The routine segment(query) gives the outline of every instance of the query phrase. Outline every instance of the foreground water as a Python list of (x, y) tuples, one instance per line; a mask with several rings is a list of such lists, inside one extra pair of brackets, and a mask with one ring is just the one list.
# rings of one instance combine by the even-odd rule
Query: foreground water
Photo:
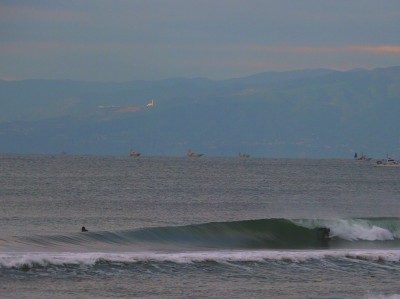
[[(0, 294), (4, 297), (27, 298), (166, 298), (170, 297), (257, 298), (400, 298), (400, 168), (377, 168), (369, 164), (347, 160), (293, 160), (214, 158), (135, 158), (56, 156), (28, 156), (0, 155), (0, 162)], [(320, 227), (330, 227), (331, 239), (324, 239)], [(80, 233), (81, 226), (88, 228), (90, 232)]]

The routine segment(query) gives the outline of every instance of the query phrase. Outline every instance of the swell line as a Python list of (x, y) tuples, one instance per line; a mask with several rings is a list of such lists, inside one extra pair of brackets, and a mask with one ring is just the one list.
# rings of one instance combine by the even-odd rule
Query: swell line
[[(400, 218), (355, 218), (353, 219), (297, 219), (293, 220), (285, 219), (269, 219), (247, 220), (227, 222), (218, 222), (180, 226), (157, 227), (111, 232), (90, 232), (48, 236), (18, 237), (12, 240), (6, 240), (0, 241), (0, 249), (8, 244), (29, 248), (33, 246), (63, 250), (74, 247), (85, 247), (93, 249), (111, 248), (122, 247), (120, 248), (165, 249), (201, 248), (238, 249), (312, 249), (335, 248), (400, 248)], [(322, 228), (329, 229), (329, 239), (326, 235)]]

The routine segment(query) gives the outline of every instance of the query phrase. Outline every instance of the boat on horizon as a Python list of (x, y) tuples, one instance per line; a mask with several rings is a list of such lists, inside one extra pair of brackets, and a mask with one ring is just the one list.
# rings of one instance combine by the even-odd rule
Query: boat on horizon
[(239, 153), (239, 157), (242, 158), (248, 158), (251, 156), (249, 154), (243, 153)]
[(377, 161), (375, 165), (377, 167), (400, 167), (400, 161), (394, 159), (390, 157), (387, 157), (387, 158), (380, 160)]
[(130, 153), (130, 157), (139, 157), (141, 154), (140, 153), (135, 151), (131, 151)]
[(204, 154), (194, 153), (190, 148), (187, 153), (187, 156), (190, 157), (199, 157), (204, 156), (202, 155)]
[(357, 153), (355, 153), (355, 160), (359, 162), (365, 162), (370, 161), (373, 159), (369, 157), (367, 157), (363, 152), (360, 157), (357, 157)]

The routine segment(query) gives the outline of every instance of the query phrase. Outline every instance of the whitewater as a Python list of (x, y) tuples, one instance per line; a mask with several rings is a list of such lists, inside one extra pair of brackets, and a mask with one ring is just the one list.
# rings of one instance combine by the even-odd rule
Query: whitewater
[[(399, 280), (400, 276), (400, 169), (382, 169), (350, 160), (315, 160), (212, 158), (202, 157), (198, 159), (166, 157), (110, 157), (30, 155), (0, 155), (1, 170), (0, 179), (0, 283), (1, 297), (10, 298), (250, 298), (400, 298)], [(321, 232), (323, 228), (329, 228), (329, 239)], [(88, 228), (89, 232), (79, 232), (82, 226)]]

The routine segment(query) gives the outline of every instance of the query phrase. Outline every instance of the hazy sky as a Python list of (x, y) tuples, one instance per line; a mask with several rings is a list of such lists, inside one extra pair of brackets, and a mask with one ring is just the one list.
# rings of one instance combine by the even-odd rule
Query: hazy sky
[(98, 81), (127, 81), (141, 79), (149, 80), (176, 77), (204, 77), (215, 79), (238, 77), (266, 71), (279, 71), (309, 68), (331, 68), (342, 70), (357, 68), (370, 68), (400, 65), (400, 0), (189, 0), (20, 0), (0, 0), (0, 78), (9, 79), (41, 78)]

